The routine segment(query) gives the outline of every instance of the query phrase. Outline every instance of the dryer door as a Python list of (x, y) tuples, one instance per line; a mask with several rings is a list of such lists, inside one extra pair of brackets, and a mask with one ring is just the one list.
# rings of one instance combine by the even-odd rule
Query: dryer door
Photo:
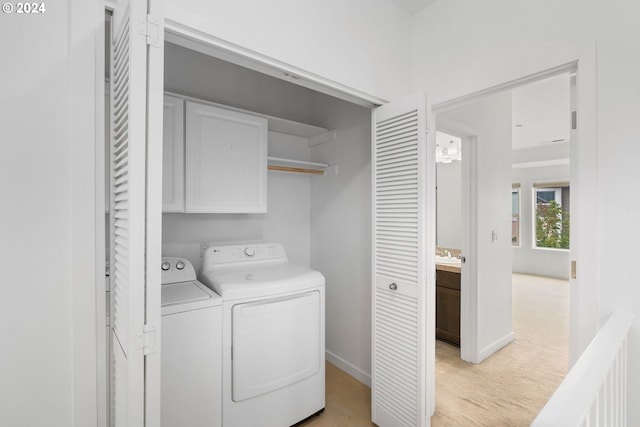
[(321, 299), (318, 290), (283, 298), (270, 299), (235, 305), (232, 309), (232, 400), (238, 402), (282, 388), (313, 375), (320, 370), (321, 315), (320, 311)]

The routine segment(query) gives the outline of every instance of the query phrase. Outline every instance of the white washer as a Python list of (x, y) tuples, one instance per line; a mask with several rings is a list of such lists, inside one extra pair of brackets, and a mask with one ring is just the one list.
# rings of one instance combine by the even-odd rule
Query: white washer
[(222, 301), (221, 297), (198, 281), (192, 264), (187, 259), (163, 257), (162, 262), (161, 358), (161, 427), (168, 427), (220, 427), (222, 423), (221, 393), (222, 387), (222, 355), (221, 350), (222, 340)]
[(244, 427), (248, 426), (277, 427), (289, 426), (323, 411), (325, 404), (325, 292), (325, 279), (319, 272), (289, 263), (283, 246), (279, 244), (209, 246), (205, 251), (199, 279), (223, 297), (223, 426), (228, 427)]

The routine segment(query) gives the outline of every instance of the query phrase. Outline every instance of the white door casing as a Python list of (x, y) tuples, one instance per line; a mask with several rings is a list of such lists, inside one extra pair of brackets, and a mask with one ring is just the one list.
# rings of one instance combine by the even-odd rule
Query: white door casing
[(113, 12), (111, 50), (111, 139), (110, 168), (111, 190), (110, 247), (112, 300), (111, 309), (111, 423), (115, 426), (159, 426), (160, 387), (159, 338), (160, 316), (160, 238), (161, 234), (162, 94), (163, 67), (162, 32), (162, 5), (156, 1), (143, 2), (124, 0), (116, 4)]
[(444, 114), (434, 114), (435, 129), (462, 138), (462, 184), (461, 199), (462, 203), (461, 228), (462, 232), (461, 255), (465, 257), (465, 262), (461, 264), (461, 295), (460, 330), (460, 356), (462, 360), (472, 363), (480, 363), (480, 351), (478, 343), (477, 263), (477, 246), (476, 242), (477, 228), (477, 171), (477, 140), (479, 131)]
[(430, 426), (433, 371), (433, 353), (427, 344), (429, 336), (433, 340), (434, 316), (434, 304), (427, 304), (427, 257), (428, 242), (427, 229), (428, 208), (435, 212), (434, 204), (426, 202), (435, 197), (435, 191), (428, 191), (434, 168), (427, 169), (428, 156), (426, 98), (424, 94), (416, 94), (385, 105), (373, 111), (372, 179), (373, 183), (373, 234), (372, 347), (372, 421), (382, 427), (409, 426)]

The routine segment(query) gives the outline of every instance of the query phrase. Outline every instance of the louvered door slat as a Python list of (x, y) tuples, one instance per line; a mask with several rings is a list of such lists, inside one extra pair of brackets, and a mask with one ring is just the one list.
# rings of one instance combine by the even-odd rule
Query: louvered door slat
[(408, 196), (401, 197), (396, 196), (392, 198), (389, 197), (385, 198), (381, 198), (375, 202), (376, 209), (383, 210), (388, 212), (395, 211), (401, 212), (408, 211), (417, 211), (417, 204), (407, 197)]
[(418, 196), (417, 191), (411, 188), (407, 188), (403, 186), (396, 186), (392, 188), (380, 188), (376, 193), (376, 205), (383, 205), (389, 203), (407, 203), (418, 206), (415, 202), (416, 197)]
[(424, 130), (425, 125), (424, 102), (419, 95), (398, 104), (392, 103), (379, 109), (374, 113), (373, 164), (373, 204), (374, 208), (373, 227), (373, 265), (374, 275), (372, 409), (374, 422), (382, 427), (411, 426), (424, 426), (426, 418), (424, 329), (425, 267), (423, 259), (425, 255), (423, 197), (424, 188), (425, 146)]
[(148, 15), (156, 4), (155, 0), (141, 2), (130, 0), (117, 0), (114, 7), (110, 45), (111, 53), (110, 107), (111, 117), (110, 166), (111, 192), (110, 224), (111, 297), (111, 420), (113, 426), (139, 426), (159, 424), (150, 421), (148, 407), (160, 400), (145, 394), (145, 381), (154, 380), (148, 369), (149, 359), (145, 361), (143, 333), (146, 319), (149, 315), (145, 301), (151, 289), (149, 285), (147, 231), (156, 229), (149, 222), (148, 206), (150, 189), (155, 189), (155, 183), (147, 181), (147, 173), (153, 165), (150, 160), (147, 134), (157, 127), (149, 123), (155, 109), (148, 102), (151, 84), (150, 80), (151, 56), (147, 47), (147, 37), (141, 30), (145, 28)]
[(392, 195), (409, 195), (413, 194), (414, 197), (417, 196), (417, 186), (410, 184), (404, 184), (391, 182), (389, 183), (379, 183), (376, 192), (377, 194)]
[(415, 245), (411, 245), (415, 240), (414, 233), (408, 232), (401, 229), (389, 227), (385, 227), (379, 226), (379, 235), (382, 240), (383, 236), (387, 241), (392, 240), (392, 239), (396, 241), (396, 245), (401, 249), (416, 251)]
[(376, 208), (379, 213), (379, 218), (391, 217), (395, 217), (404, 218), (402, 217), (410, 218), (414, 218), (418, 212), (417, 208), (408, 206), (406, 207), (401, 206), (397, 208), (393, 207), (391, 203), (383, 204), (377, 203)]
[(414, 170), (418, 164), (415, 161), (415, 153), (411, 153), (407, 154), (403, 153), (402, 156), (387, 159), (378, 163), (378, 171), (382, 173), (390, 169), (397, 171), (402, 170)]
[[(114, 124), (112, 159), (112, 171), (114, 194), (118, 194), (117, 201), (115, 197), (111, 211), (116, 218), (120, 213), (128, 210), (128, 199), (119, 187), (129, 182), (128, 159), (128, 148), (129, 144), (128, 133), (128, 109), (123, 107), (127, 103), (128, 93), (128, 84), (125, 75), (128, 71), (128, 56), (126, 52), (129, 45), (128, 39), (129, 22), (126, 18), (118, 35), (119, 41), (116, 45), (115, 54), (116, 64), (113, 70), (113, 77), (115, 90), (113, 94), (114, 98), (113, 120)], [(115, 302), (113, 332), (119, 347), (125, 358), (128, 351), (129, 341), (129, 331), (127, 327), (129, 315), (128, 302), (126, 297), (130, 279), (127, 274), (121, 274), (129, 251), (123, 249), (128, 246), (130, 235), (128, 227), (123, 227), (123, 222), (115, 220), (113, 224), (113, 234), (119, 238), (113, 240), (114, 252), (122, 256), (116, 256), (114, 260), (114, 267), (117, 272), (114, 277), (113, 289)]]
[(418, 331), (417, 318), (417, 300), (408, 298), (389, 295), (388, 291), (378, 290), (376, 292), (376, 307), (375, 321), (378, 326), (376, 330), (379, 344), (376, 349), (374, 360), (376, 364), (376, 382), (375, 386), (377, 398), (375, 404), (399, 421), (396, 425), (409, 426), (418, 425), (417, 378), (416, 368)]
[(377, 145), (378, 155), (383, 157), (389, 153), (397, 150), (414, 148), (415, 146), (412, 142), (416, 137), (416, 133), (412, 132), (406, 133), (391, 134), (387, 138), (379, 139)]
[(408, 188), (412, 187), (417, 179), (417, 175), (415, 174), (405, 172), (399, 173), (393, 174), (382, 174), (378, 177), (378, 181), (381, 186), (398, 186)]
[(386, 129), (390, 127), (396, 126), (397, 124), (401, 124), (407, 121), (415, 121), (417, 118), (417, 110), (413, 110), (390, 118), (386, 118), (375, 125), (380, 129)]
[[(385, 256), (387, 260), (391, 260), (394, 264), (391, 266), (400, 265), (405, 268), (409, 269), (413, 269), (414, 267), (409, 256), (396, 255), (387, 251), (381, 251)], [(414, 271), (416, 270), (411, 270)]]

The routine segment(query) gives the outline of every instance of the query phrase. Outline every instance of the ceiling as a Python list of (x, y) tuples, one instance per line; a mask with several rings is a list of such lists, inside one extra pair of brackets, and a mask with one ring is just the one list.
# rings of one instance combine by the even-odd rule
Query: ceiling
[(519, 149), (544, 146), (551, 144), (560, 143), (569, 141), (570, 133), (570, 74), (564, 74), (516, 88), (512, 92), (512, 120), (513, 128), (512, 139), (513, 149)]
[(390, 0), (394, 3), (409, 14), (412, 15), (416, 13), (429, 5), (433, 3), (438, 0)]
[[(514, 168), (525, 168), (558, 165), (568, 165), (570, 156), (571, 100), (571, 84), (572, 76), (567, 73), (531, 83), (511, 90), (511, 121), (512, 163)], [(464, 111), (454, 114), (458, 109), (445, 112), (444, 116), (454, 113), (450, 118), (463, 122), (469, 119), (469, 114), (477, 114), (477, 110)], [(436, 131), (437, 144), (443, 147), (450, 145), (451, 136), (443, 135), (440, 140)], [(503, 108), (496, 110), (495, 114), (509, 114)], [(493, 108), (490, 103), (484, 108)], [(495, 96), (504, 96), (502, 93)]]

